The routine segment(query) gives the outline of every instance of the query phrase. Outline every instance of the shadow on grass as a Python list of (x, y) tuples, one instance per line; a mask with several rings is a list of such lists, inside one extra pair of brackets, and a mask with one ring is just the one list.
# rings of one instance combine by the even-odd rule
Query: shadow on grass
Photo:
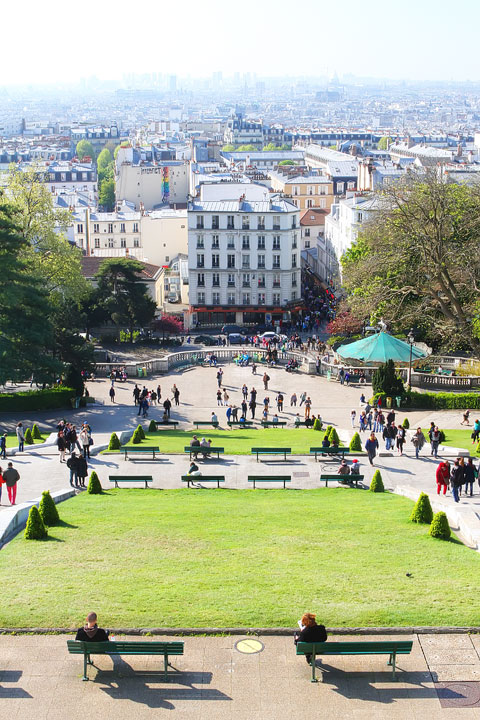
[(78, 525), (76, 525), (72, 524), (60, 519), (56, 524), (54, 527), (62, 527), (66, 528), (77, 529), (78, 527)]

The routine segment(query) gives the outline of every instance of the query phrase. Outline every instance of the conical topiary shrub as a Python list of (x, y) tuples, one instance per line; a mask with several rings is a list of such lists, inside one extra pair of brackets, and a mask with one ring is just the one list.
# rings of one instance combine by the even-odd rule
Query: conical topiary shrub
[(410, 517), (411, 522), (431, 524), (433, 517), (433, 513), (428, 495), (422, 492), (414, 506)]
[(135, 430), (133, 434), (131, 439), (132, 443), (136, 444), (140, 444), (143, 438), (142, 437), (143, 430), (141, 426), (139, 425)]
[(46, 526), (52, 526), (58, 523), (60, 519), (56, 504), (51, 496), (49, 491), (42, 492), (42, 496), (41, 500), (39, 504), (39, 512), (41, 517), (43, 521)]
[(38, 426), (36, 423), (33, 425), (32, 432), (32, 433), (34, 440), (39, 440), (43, 439)]
[(109, 443), (108, 450), (116, 450), (120, 449), (121, 446), (120, 441), (116, 433), (114, 431), (111, 435)]
[(87, 491), (90, 494), (102, 494), (102, 487), (100, 481), (96, 472), (92, 471), (89, 481)]
[(48, 538), (48, 532), (37, 507), (34, 505), (30, 509), (24, 533), (25, 540), (36, 540)]
[(26, 444), (30, 445), (34, 444), (34, 442), (31, 429), (30, 428), (26, 428), (24, 435)]
[(377, 469), (374, 474), (371, 482), (369, 490), (376, 493), (384, 492), (385, 491), (383, 482), (381, 474), (379, 470)]
[(333, 429), (334, 428), (330, 425), (328, 425), (325, 432), (325, 437), (329, 439), (330, 439), (330, 434)]
[(313, 430), (315, 430), (320, 431), (322, 428), (322, 422), (317, 418), (316, 418), (313, 425)]
[(446, 514), (443, 512), (437, 512), (434, 516), (430, 527), (429, 534), (433, 537), (445, 540), (449, 539), (451, 535), (451, 532)]
[(152, 419), (149, 424), (148, 431), (149, 433), (158, 431), (157, 430), (157, 426), (156, 421), (155, 421)]
[(357, 451), (361, 452), (362, 450), (362, 445), (360, 436), (358, 432), (355, 432), (351, 439), (349, 446), (350, 451)]
[(340, 440), (337, 432), (335, 428), (332, 428), (329, 437), (330, 442), (332, 446), (339, 446), (340, 442)]
[(408, 418), (405, 418), (403, 422), (403, 428), (405, 429), (409, 429), (410, 427), (409, 421)]

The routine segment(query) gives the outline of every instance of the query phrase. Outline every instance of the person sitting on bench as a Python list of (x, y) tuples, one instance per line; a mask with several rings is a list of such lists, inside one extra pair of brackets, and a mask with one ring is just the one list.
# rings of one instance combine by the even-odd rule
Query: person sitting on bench
[(210, 457), (212, 455), (208, 451), (211, 445), (211, 440), (207, 440), (205, 439), (207, 438), (203, 437), (200, 443), (200, 447), (202, 448), (203, 457), (206, 458)]
[(322, 441), (322, 447), (325, 448), (329, 448), (330, 446), (330, 442), (327, 436), (325, 435)]
[(105, 642), (109, 640), (109, 631), (98, 627), (97, 622), (97, 614), (94, 612), (90, 612), (86, 618), (86, 623), (84, 627), (78, 629), (76, 635), (75, 640), (85, 642)]
[[(194, 435), (191, 440), (190, 445), (191, 448), (195, 448), (200, 447), (200, 442), (197, 437), (198, 436)], [(196, 451), (192, 451), (192, 452), (194, 459), (197, 459), (198, 454)]]
[(359, 463), (357, 459), (355, 459), (352, 461), (352, 465), (350, 469), (350, 474), (355, 475), (359, 475), (360, 473), (360, 467)]
[(344, 475), (346, 475), (345, 476), (350, 474), (350, 469), (345, 459), (343, 459), (338, 469), (337, 474)]
[[(318, 625), (316, 622), (316, 614), (310, 613), (305, 613), (299, 622), (298, 622), (301, 632), (294, 635), (294, 641), (295, 645), (299, 642), (313, 643), (318, 642), (325, 642), (327, 639), (327, 633), (324, 625)], [(312, 656), (311, 654), (306, 654), (305, 657), (308, 664), (311, 664)]]

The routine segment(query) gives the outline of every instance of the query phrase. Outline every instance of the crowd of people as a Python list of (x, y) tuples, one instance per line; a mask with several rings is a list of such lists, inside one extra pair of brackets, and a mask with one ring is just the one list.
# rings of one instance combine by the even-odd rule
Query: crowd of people
[[(77, 488), (86, 488), (86, 478), (88, 474), (88, 459), (90, 459), (90, 449), (93, 444), (92, 431), (90, 425), (86, 422), (82, 423), (79, 432), (74, 424), (62, 419), (57, 426), (57, 434), (56, 443), (59, 453), (59, 462), (65, 462), (69, 472), (69, 481), (71, 486)], [(67, 461), (66, 457), (66, 453), (70, 453)]]

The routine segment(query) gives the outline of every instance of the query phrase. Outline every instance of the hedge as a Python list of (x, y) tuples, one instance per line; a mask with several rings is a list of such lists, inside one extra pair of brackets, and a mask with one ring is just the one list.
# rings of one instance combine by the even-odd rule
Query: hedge
[[(480, 392), (461, 393), (451, 392), (428, 392), (422, 393), (414, 391), (410, 391), (405, 393), (402, 397), (402, 407), (439, 410), (446, 409), (480, 409)], [(375, 395), (370, 401), (371, 404), (375, 404), (380, 396), (382, 397), (382, 407), (386, 408), (386, 397), (384, 393), (380, 393)]]
[(0, 393), (0, 412), (15, 411), (13, 412), (35, 411), (71, 407), (71, 398), (75, 397), (76, 393), (74, 389), (61, 386), (44, 390), (32, 391), (23, 391), (16, 393)]

